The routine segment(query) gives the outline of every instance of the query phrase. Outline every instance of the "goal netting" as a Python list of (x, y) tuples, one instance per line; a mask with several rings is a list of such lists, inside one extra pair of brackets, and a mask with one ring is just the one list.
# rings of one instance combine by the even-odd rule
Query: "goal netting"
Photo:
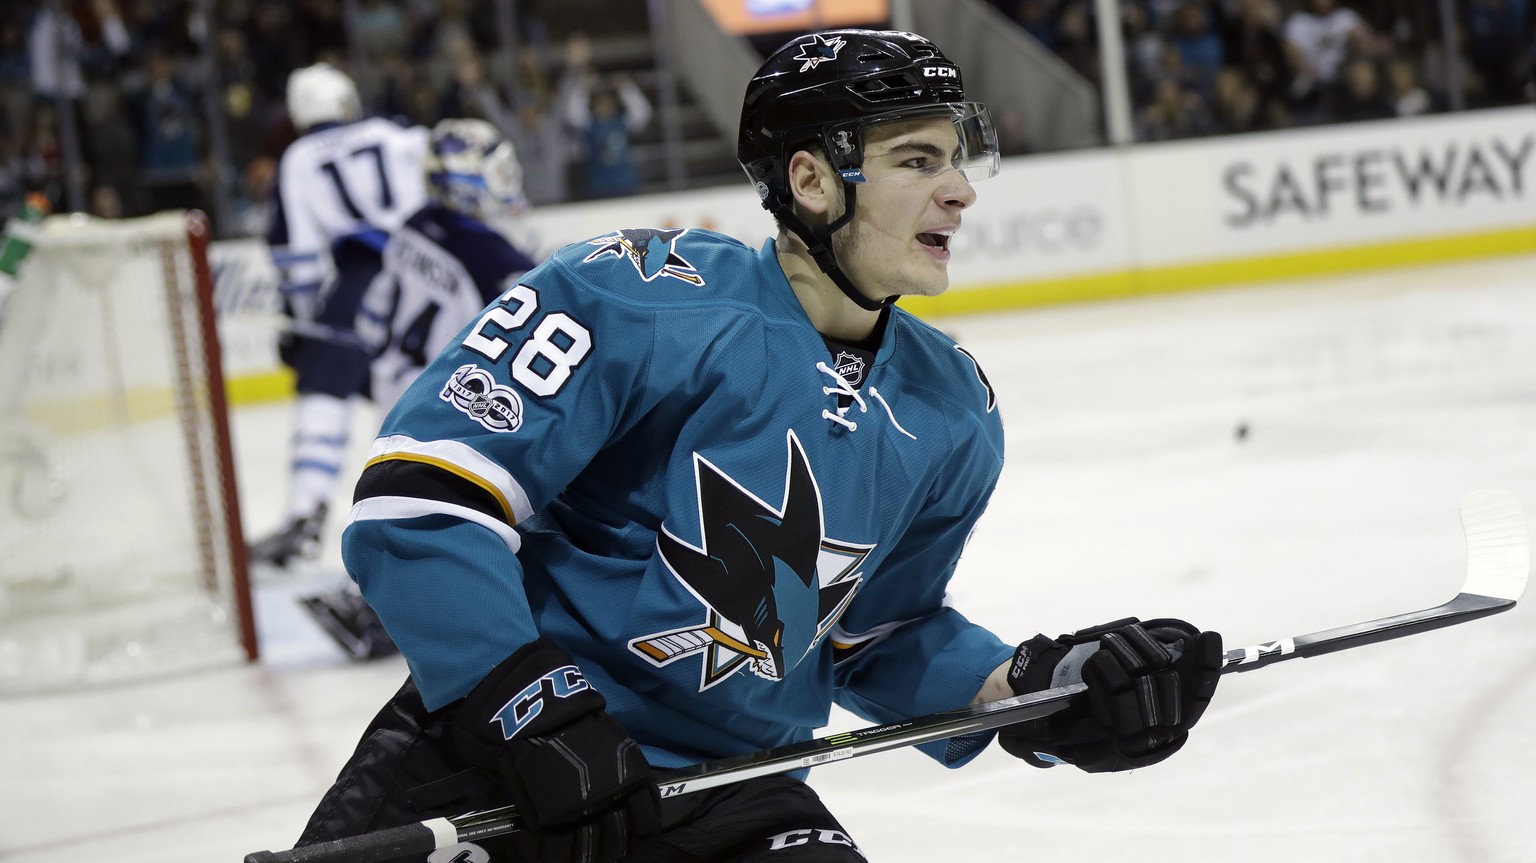
[(109, 221), (63, 215), (46, 218), (0, 321), (0, 694), (56, 689), (168, 673), (257, 657), (207, 256), (208, 224), (200, 213), (167, 213), (140, 219)]

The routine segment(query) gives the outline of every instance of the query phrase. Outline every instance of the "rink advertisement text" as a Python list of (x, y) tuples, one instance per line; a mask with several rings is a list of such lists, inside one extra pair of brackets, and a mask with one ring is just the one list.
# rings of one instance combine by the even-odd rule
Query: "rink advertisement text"
[(1341, 212), (1367, 216), (1414, 208), (1464, 207), (1485, 196), (1491, 202), (1529, 200), (1536, 132), (1520, 137), (1441, 141), (1432, 147), (1408, 144), (1386, 148), (1330, 151), (1271, 163), (1246, 159), (1228, 164), (1221, 178), (1229, 202), (1223, 220), (1234, 228), (1270, 225), (1289, 218), (1310, 221), (1327, 219)]
[(1361, 250), (1356, 257), (1335, 261), (1343, 266), (1369, 266), (1371, 254), (1397, 257), (1402, 244), (1440, 243), (1454, 257), (1458, 238), (1486, 244), (1489, 237), (1513, 246), (1508, 251), (1536, 250), (1536, 116), (1528, 109), (1501, 109), (1223, 137), (1137, 148), (1128, 156), (1130, 227), (1134, 237), (1131, 268), (1186, 267), (1214, 261), (1258, 258), (1288, 266), (1292, 257), (1327, 250)]

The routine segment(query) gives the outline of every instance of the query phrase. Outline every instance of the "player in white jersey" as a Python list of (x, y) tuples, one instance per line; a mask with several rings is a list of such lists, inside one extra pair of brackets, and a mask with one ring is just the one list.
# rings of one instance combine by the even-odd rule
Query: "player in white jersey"
[(282, 274), (284, 310), (292, 321), (280, 344), (281, 359), (295, 371), (297, 395), (286, 519), (276, 532), (251, 546), (251, 560), (284, 568), (295, 558), (315, 556), (329, 500), (338, 479), (347, 443), (351, 398), (368, 392), (369, 353), (353, 329), (361, 297), (380, 267), (380, 253), (389, 234), (427, 202), (422, 169), (428, 134), (424, 127), (404, 127), (383, 118), (363, 118), (356, 86), (346, 74), (323, 63), (296, 70), (289, 78), (286, 102), (291, 119), (301, 134), (283, 154), (272, 199), (272, 216), (267, 238), (273, 259)]

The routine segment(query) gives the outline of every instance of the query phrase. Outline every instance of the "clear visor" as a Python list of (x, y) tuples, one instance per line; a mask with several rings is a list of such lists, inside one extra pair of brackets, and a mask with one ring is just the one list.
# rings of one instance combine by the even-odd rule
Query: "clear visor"
[(988, 179), (996, 175), (1000, 169), (1000, 158), (997, 132), (986, 106), (976, 102), (965, 102), (956, 106), (954, 124), (959, 140), (959, 149), (952, 165), (972, 182)]
[(843, 131), (829, 130), (827, 142), (839, 170), (844, 179), (853, 182), (865, 182), (862, 166), (852, 161), (863, 158), (862, 145), (859, 153), (839, 145), (857, 135), (862, 143), (872, 126), (922, 119), (936, 119), (947, 115), (951, 119), (957, 138), (957, 147), (947, 167), (960, 172), (970, 183), (986, 179), (998, 174), (1000, 163), (997, 134), (986, 105), (976, 102), (964, 102), (947, 105), (905, 109), (862, 119), (856, 126), (841, 127)]

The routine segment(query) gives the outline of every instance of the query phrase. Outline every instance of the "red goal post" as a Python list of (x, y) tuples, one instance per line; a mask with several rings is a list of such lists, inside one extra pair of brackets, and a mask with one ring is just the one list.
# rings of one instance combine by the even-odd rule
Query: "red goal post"
[(0, 320), (0, 695), (139, 678), (258, 658), (258, 645), (242, 532), (210, 268), (208, 220), (199, 212), (171, 212), (137, 219), (100, 220), (69, 213), (44, 220)]

